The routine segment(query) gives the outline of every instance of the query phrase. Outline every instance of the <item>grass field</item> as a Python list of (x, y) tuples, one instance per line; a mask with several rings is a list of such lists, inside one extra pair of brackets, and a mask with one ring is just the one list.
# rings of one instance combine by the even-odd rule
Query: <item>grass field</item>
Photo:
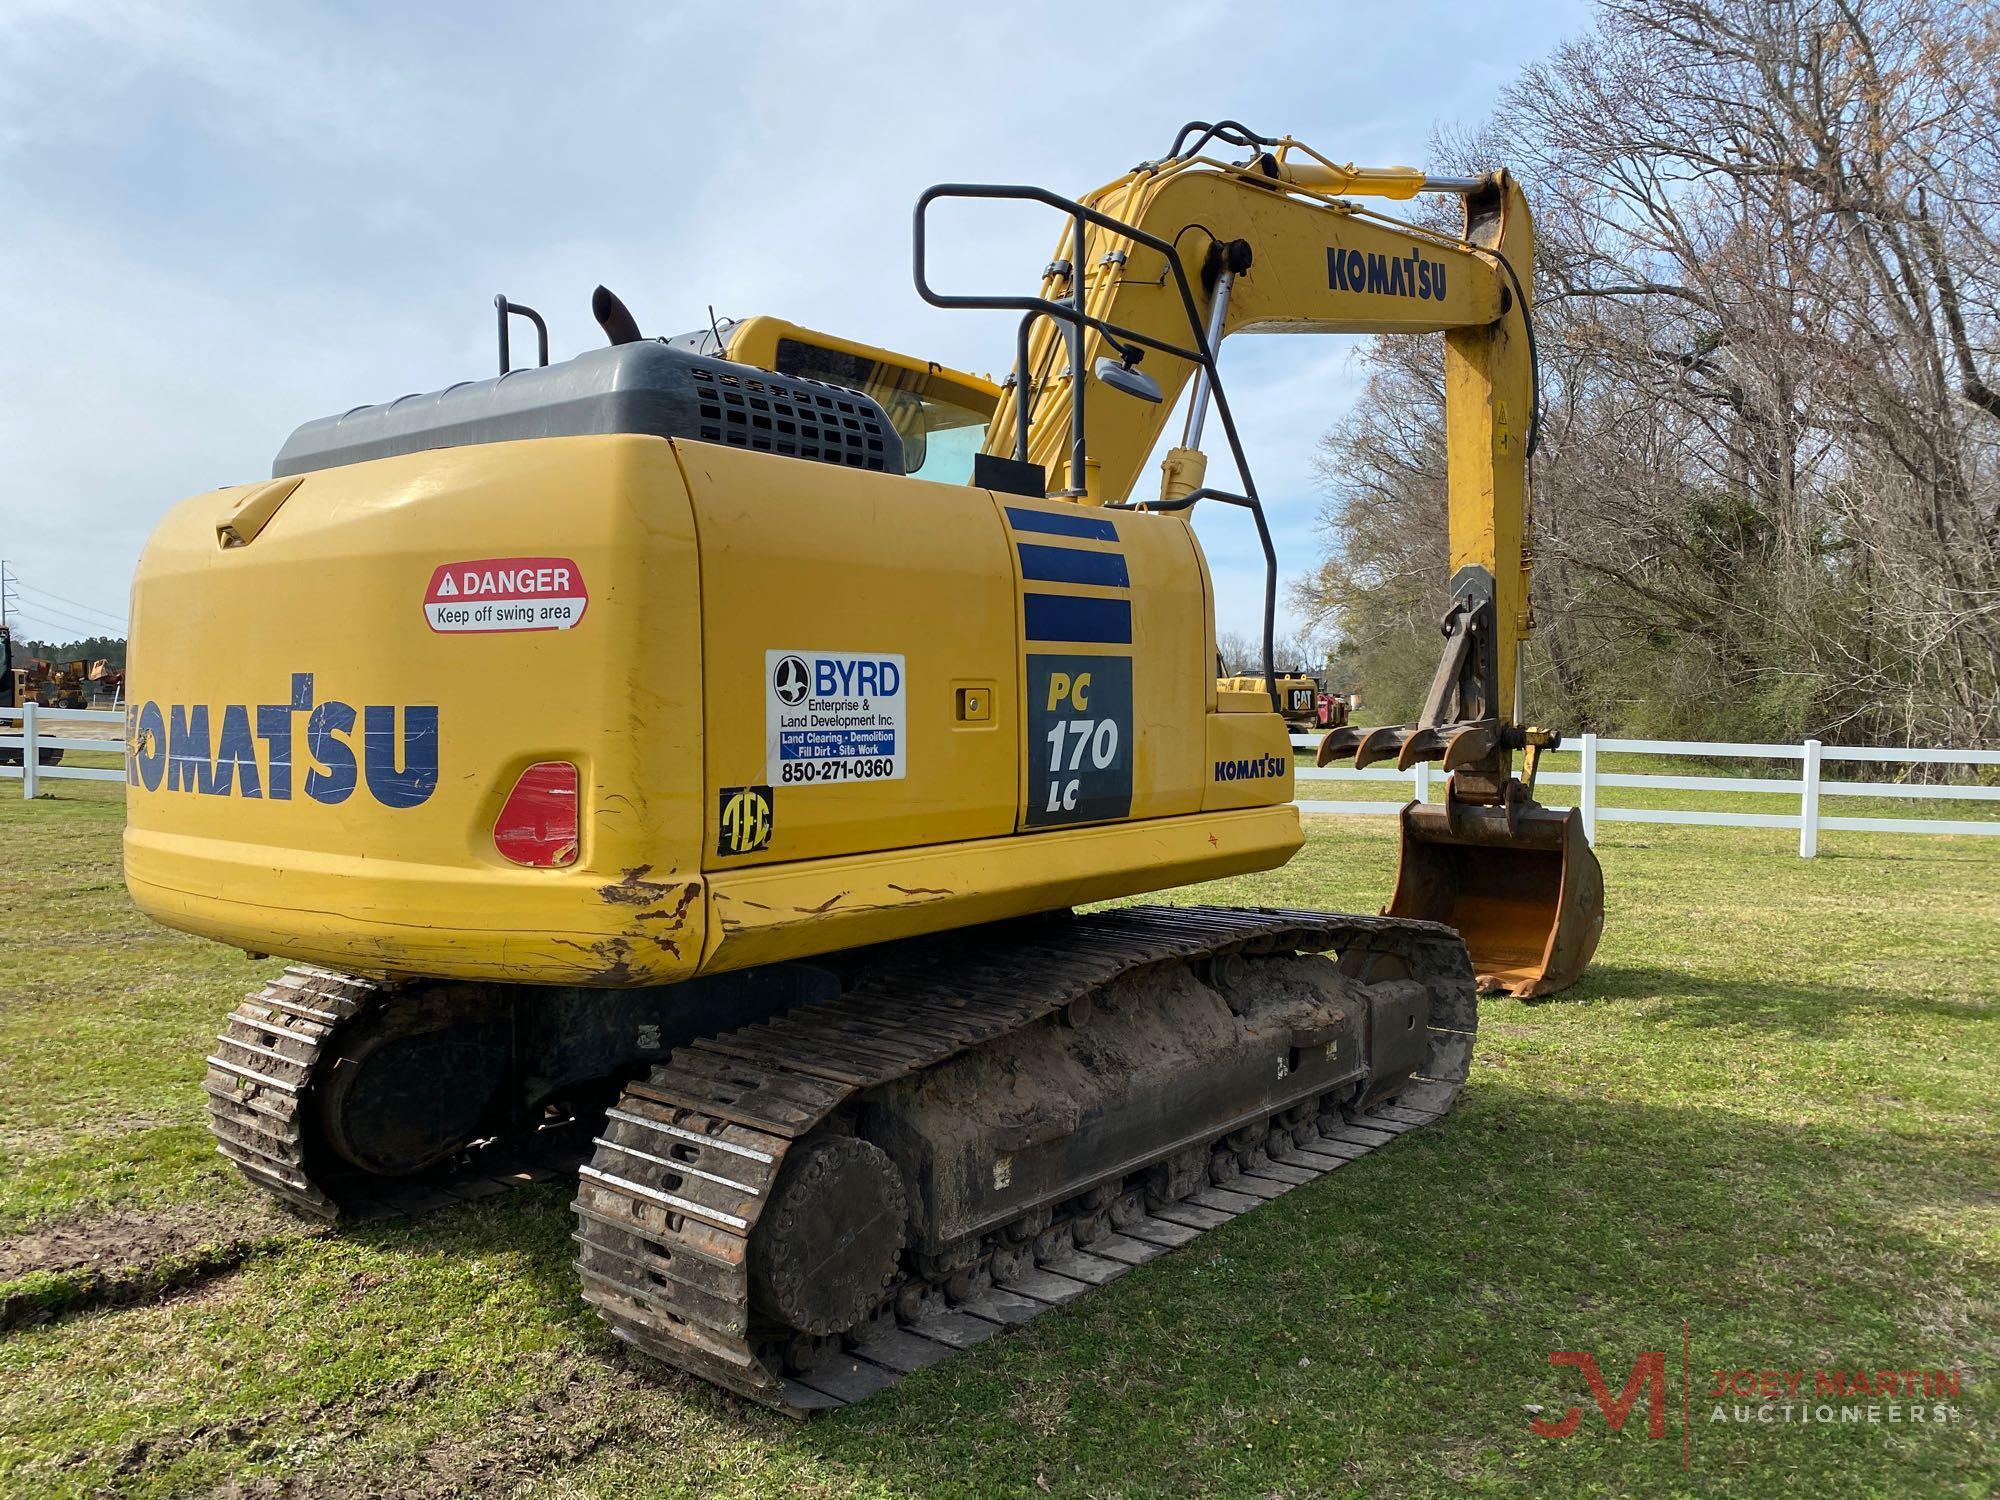
[[(121, 788), (55, 782), (34, 806), (0, 783), (0, 1298), (0, 1489), (16, 1494), (123, 1492), (671, 1494), (1561, 1494), (1991, 1493), (2000, 1464), (2000, 1130), (1994, 1000), (2000, 993), (2000, 841), (1844, 834), (1808, 864), (1788, 832), (1606, 826), (1602, 851), (1611, 903), (1606, 939), (1590, 978), (1553, 1002), (1485, 1004), (1472, 1083), (1454, 1115), (1037, 1321), (831, 1418), (800, 1427), (621, 1354), (574, 1292), (564, 1185), (558, 1183), (414, 1222), (323, 1236), (262, 1207), (210, 1150), (200, 1116), (200, 1059), (225, 1009), (274, 966), (151, 927), (129, 907), (118, 876)], [(1808, 1426), (1711, 1421), (1713, 1370), (1961, 1369), (1955, 1421)], [(1374, 908), (1394, 863), (1389, 820), (1318, 820), (1305, 853), (1285, 871), (1191, 890), (1176, 898)], [(1666, 1437), (1648, 1438), (1644, 1396), (1621, 1434), (1610, 1435), (1578, 1371), (1548, 1363), (1561, 1350), (1593, 1350), (1614, 1393), (1645, 1350), (1667, 1355)], [(1582, 1409), (1575, 1437), (1541, 1439), (1528, 1422)], [(1682, 1425), (1684, 1325), (1691, 1424)]]

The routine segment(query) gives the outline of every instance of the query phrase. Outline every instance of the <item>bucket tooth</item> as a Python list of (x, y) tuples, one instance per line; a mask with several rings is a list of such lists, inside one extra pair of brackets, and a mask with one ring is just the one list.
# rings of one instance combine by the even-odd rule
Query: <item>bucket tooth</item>
[(1343, 728), (1329, 731), (1320, 744), (1316, 763), (1323, 766), (1352, 749), (1357, 770), (1393, 757), (1398, 770), (1406, 771), (1423, 762), (1441, 762), (1447, 771), (1480, 762), (1492, 753), (1498, 743), (1498, 733), (1490, 722), (1436, 726), (1398, 725), (1365, 729)]
[(1322, 737), (1316, 753), (1315, 764), (1323, 769), (1339, 758), (1352, 754), (1364, 739), (1365, 731), (1355, 726), (1340, 726), (1331, 729)]
[(1363, 769), (1374, 762), (1398, 756), (1405, 741), (1414, 732), (1407, 726), (1384, 726), (1367, 731), (1356, 749), (1354, 762), (1356, 769)]
[(1403, 741), (1396, 759), (1396, 769), (1405, 772), (1420, 762), (1440, 760), (1446, 752), (1446, 739), (1440, 730), (1429, 728), (1418, 728)]
[(1497, 743), (1497, 736), (1491, 729), (1479, 726), (1468, 726), (1447, 734), (1442, 759), (1442, 769), (1449, 772), (1485, 759), (1494, 749)]

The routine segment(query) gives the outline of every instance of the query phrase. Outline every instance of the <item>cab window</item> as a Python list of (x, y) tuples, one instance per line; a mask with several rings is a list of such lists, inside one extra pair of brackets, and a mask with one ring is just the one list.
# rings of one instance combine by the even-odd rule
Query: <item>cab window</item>
[(883, 407), (903, 442), (907, 474), (945, 483), (964, 483), (970, 480), (974, 455), (980, 450), (991, 413), (952, 399), (967, 394), (952, 383), (853, 353), (823, 348), (797, 339), (782, 338), (777, 342), (774, 363), (777, 373), (822, 381), (864, 392)]

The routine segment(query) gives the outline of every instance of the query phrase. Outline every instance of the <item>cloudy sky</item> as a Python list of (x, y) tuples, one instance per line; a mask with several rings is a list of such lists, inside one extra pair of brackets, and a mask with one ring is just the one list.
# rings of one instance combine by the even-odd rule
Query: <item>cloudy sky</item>
[[(1324, 4), (1277, 10), (1209, 5), (700, 4), (173, 5), (0, 1), (0, 554), (20, 581), (21, 632), (58, 640), (122, 626), (129, 574), (151, 524), (178, 497), (263, 476), (286, 433), (305, 418), (491, 373), (496, 289), (545, 311), (557, 359), (600, 341), (587, 298), (600, 279), (622, 294), (648, 333), (682, 332), (718, 315), (767, 312), (984, 372), (1005, 373), (1012, 319), (928, 308), (911, 289), (907, 216), (918, 192), (939, 180), (1019, 181), (1077, 194), (1165, 150), (1184, 119), (1230, 117), (1365, 164), (1420, 164), (1435, 125), (1477, 121), (1515, 70), (1585, 24), (1582, 4)], [(1226, 348), (1223, 369), (1290, 577), (1314, 555), (1314, 442), (1351, 401), (1356, 382), (1345, 340), (1241, 337)], [(950, 244), (952, 275), (988, 290), (1032, 289), (1058, 226), (1026, 209), (983, 216)], [(1240, 515), (1218, 510), (1199, 525), (1219, 580), (1221, 628), (1252, 631), (1262, 574)]]

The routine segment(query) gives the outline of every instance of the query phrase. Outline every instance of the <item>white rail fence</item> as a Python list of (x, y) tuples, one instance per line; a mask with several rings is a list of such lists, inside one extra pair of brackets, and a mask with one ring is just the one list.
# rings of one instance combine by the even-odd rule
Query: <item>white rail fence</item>
[[(1545, 796), (1545, 788), (1576, 787), (1587, 834), (1595, 842), (1599, 822), (1617, 822), (1798, 829), (1800, 857), (1816, 856), (1821, 830), (2000, 836), (2000, 817), (1988, 820), (1824, 815), (1823, 798), (1864, 797), (1945, 801), (2000, 802), (2000, 785), (1827, 780), (1821, 773), (1826, 762), (2000, 766), (2000, 751), (1905, 748), (1875, 749), (1829, 746), (1812, 739), (1798, 745), (1634, 740), (1584, 734), (1573, 741), (1582, 758), (1580, 771), (1541, 771), (1537, 791), (1551, 807), (1572, 805)], [(123, 712), (48, 708), (32, 704), (0, 709), (0, 751), (17, 751), (20, 764), (0, 766), (0, 777), (20, 777), (24, 798), (35, 799), (45, 779), (124, 781), (123, 768), (39, 763), (41, 751), (122, 753)], [(1429, 800), (1435, 773), (1427, 762), (1405, 772), (1383, 768), (1300, 768), (1297, 773), (1300, 809), (1308, 813), (1390, 815), (1400, 811), (1400, 800), (1329, 800), (1310, 796), (1311, 786), (1324, 783), (1393, 782), (1407, 785), (1416, 799)], [(1768, 794), (1795, 800), (1797, 811), (1764, 813), (1599, 806), (1603, 788)], [(1603, 753), (1695, 758), (1756, 759), (1799, 762), (1796, 776), (1766, 777), (1643, 774), (1599, 771)], [(117, 737), (62, 735), (63, 727), (82, 724), (115, 726)], [(1294, 734), (1294, 747), (1314, 749), (1320, 735)]]
[[(20, 777), (25, 799), (37, 798), (42, 780), (65, 779), (122, 782), (126, 778), (123, 767), (91, 767), (63, 764), (42, 766), (39, 753), (45, 750), (106, 752), (123, 757), (123, 710), (86, 710), (43, 707), (31, 702), (16, 708), (0, 708), (0, 750), (19, 750), (19, 765), (0, 765), (0, 777)], [(78, 724), (105, 724), (118, 727), (117, 737), (62, 736), (62, 727)]]
[[(1581, 752), (1580, 771), (1541, 771), (1537, 780), (1537, 798), (1554, 807), (1581, 806), (1587, 836), (1595, 843), (1599, 822), (1617, 822), (1798, 829), (1800, 857), (1816, 857), (1821, 830), (2000, 836), (2000, 820), (1838, 816), (1821, 813), (1823, 797), (1867, 797), (1949, 801), (2000, 801), (2000, 785), (1827, 780), (1821, 773), (1826, 762), (2000, 766), (2000, 751), (1909, 748), (1873, 749), (1822, 745), (1817, 739), (1795, 744), (1660, 741), (1607, 738), (1588, 733), (1564, 744)], [(1388, 815), (1400, 811), (1401, 801), (1319, 800), (1308, 795), (1307, 783), (1372, 781), (1408, 784), (1415, 799), (1428, 800), (1434, 773), (1428, 763), (1411, 769), (1299, 768), (1299, 806), (1303, 812)], [(1758, 793), (1795, 799), (1798, 811), (1774, 813), (1599, 807), (1602, 788)], [(1705, 776), (1601, 772), (1598, 764), (1602, 753), (1698, 758), (1787, 760), (1801, 763), (1796, 777)], [(1581, 792), (1575, 804), (1547, 798), (1543, 787), (1577, 787)], [(1294, 747), (1316, 748), (1321, 735), (1293, 734)]]

